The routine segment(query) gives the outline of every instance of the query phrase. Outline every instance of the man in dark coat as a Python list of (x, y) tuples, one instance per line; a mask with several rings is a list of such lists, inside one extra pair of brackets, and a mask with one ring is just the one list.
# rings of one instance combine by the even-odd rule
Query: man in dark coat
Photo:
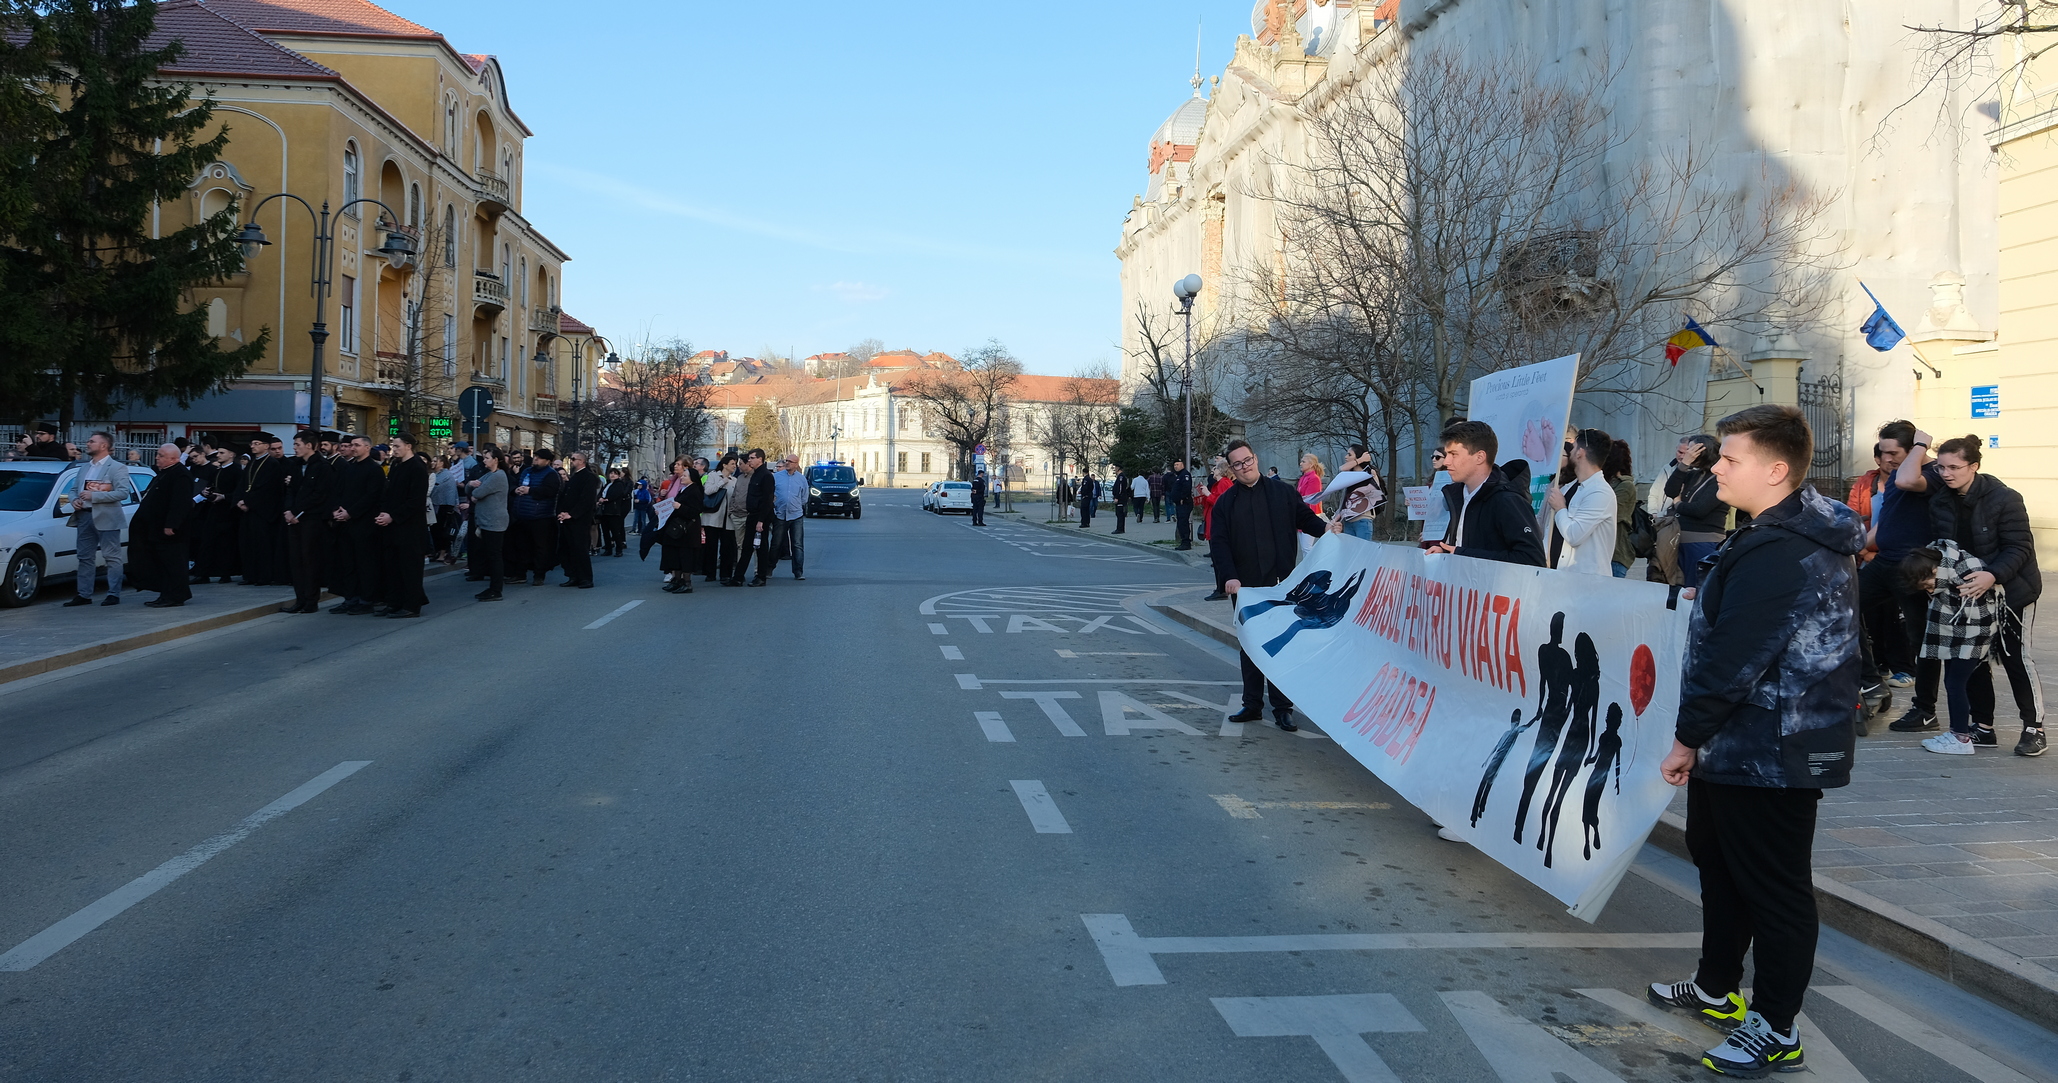
[(319, 434), (305, 430), (294, 437), (295, 461), (289, 465), (286, 509), (282, 514), (288, 538), (289, 568), (295, 590), (295, 602), (280, 608), (285, 613), (302, 614), (317, 613), (323, 584), (322, 565), (326, 510), (335, 506), (335, 467), (318, 449)]
[(974, 475), (971, 492), (971, 512), (972, 526), (984, 526), (984, 512), (988, 489), (988, 476), (983, 470)]
[(616, 469), (609, 472), (610, 479), (603, 489), (600, 517), (602, 533), (601, 548), (603, 553), (616, 557), (624, 556), (626, 551), (626, 518), (631, 511), (633, 488), (624, 470)]
[(241, 567), (239, 529), (242, 514), (236, 506), (237, 495), (241, 492), (244, 470), (231, 448), (216, 448), (213, 453), (215, 464), (207, 494), (205, 523), (195, 536), (196, 579), (216, 578), (222, 583), (228, 583)]
[(531, 575), (531, 585), (542, 586), (549, 570), (556, 565), (558, 529), (558, 500), (564, 481), (556, 468), (556, 455), (551, 449), (542, 448), (518, 472), (509, 504), (512, 522), (508, 536), (507, 568), (518, 580), (525, 572)]
[(569, 454), (568, 463), (571, 473), (559, 495), (558, 503), (559, 557), (567, 578), (561, 586), (587, 588), (593, 587), (591, 551), (591, 535), (600, 497), (600, 483), (597, 475), (590, 467), (585, 453), (576, 451)]
[[(770, 570), (777, 560), (772, 548), (771, 525), (775, 518), (776, 478), (766, 464), (766, 453), (761, 449), (751, 449), (745, 456), (744, 464), (747, 471), (746, 491), (746, 539), (757, 551), (757, 570), (749, 585), (762, 587), (768, 581)], [(751, 554), (745, 551), (738, 555), (738, 578), (742, 578), (741, 569), (747, 564)]]
[(372, 442), (362, 435), (349, 438), (337, 472), (334, 505), (329, 512), (330, 547), (327, 555), (333, 589), (343, 596), (343, 602), (329, 611), (341, 615), (365, 615), (373, 613), (373, 601), (378, 595), (379, 564), (375, 541), (375, 522), (386, 481), (385, 474), (371, 456)]
[(1185, 462), (1181, 460), (1175, 463), (1173, 470), (1165, 476), (1163, 484), (1163, 498), (1175, 518), (1178, 550), (1190, 550), (1192, 546), (1191, 515), (1193, 504), (1193, 487), (1191, 475), (1187, 470)]
[[(1214, 507), (1209, 528), (1211, 558), (1219, 578), (1224, 579), (1232, 608), (1242, 586), (1267, 587), (1277, 585), (1293, 572), (1298, 554), (1297, 532), (1318, 536), (1328, 528), (1292, 487), (1276, 477), (1264, 477), (1249, 443), (1239, 439), (1228, 444), (1227, 458), (1236, 484), (1228, 489)], [(1261, 720), (1268, 693), (1278, 728), (1295, 731), (1290, 698), (1270, 683), (1246, 653), (1239, 651), (1243, 682), (1242, 709), (1228, 721), (1241, 723)]]
[(68, 461), (72, 458), (64, 444), (56, 439), (57, 431), (54, 425), (42, 423), (37, 426), (27, 447), (23, 452), (24, 459)]
[(427, 601), (423, 586), (423, 564), (427, 546), (429, 474), (425, 459), (416, 454), (416, 441), (411, 433), (400, 433), (391, 438), (391, 453), (374, 523), (379, 560), (383, 608), (374, 610), (374, 614), (399, 619), (418, 617)]
[(280, 533), (284, 528), (285, 483), (286, 463), (272, 455), (270, 434), (261, 432), (250, 440), (251, 461), (243, 476), (235, 501), (240, 515), (239, 544), (244, 584), (249, 585), (270, 585), (285, 581), (284, 569), (275, 568), (274, 554), (280, 547)]
[(182, 606), (192, 595), (188, 579), (188, 544), (182, 531), (194, 512), (193, 478), (181, 461), (182, 453), (176, 445), (167, 443), (157, 449), (155, 467), (158, 473), (144, 493), (131, 524), (131, 539), (127, 574), (138, 588), (159, 591), (159, 597), (143, 605), (154, 608)]
[(1429, 552), (1445, 553), (1545, 568), (1546, 560), (1538, 533), (1538, 519), (1527, 495), (1507, 485), (1494, 463), (1498, 450), (1497, 437), (1490, 425), (1477, 421), (1457, 421), (1443, 430), (1444, 465), (1453, 480), (1442, 492), (1451, 521), (1445, 539), (1426, 547)]
[[(1749, 1078), (1802, 1068), (1805, 1060), (1795, 1022), (1814, 966), (1819, 924), (1812, 874), (1812, 843), (1822, 790), (1847, 785), (1852, 764), (1860, 670), (1856, 555), (1866, 543), (1854, 512), (1803, 484), (1813, 458), (1813, 439), (1800, 409), (1769, 404), (1747, 408), (1720, 421), (1721, 449), (1713, 468), (1722, 500), (1753, 518), (1730, 537), (1696, 591), (1681, 679), (1674, 745), (1659, 767), (1666, 782), (1687, 787), (1686, 845), (1700, 874), (1704, 929), (1699, 968), (1691, 980), (1651, 985), (1649, 999), (1731, 1030), (1729, 1040), (1703, 1054), (1702, 1063), (1720, 1074)], [(1739, 994), (1746, 952), (1755, 958), (1754, 993), (1748, 1006)]]

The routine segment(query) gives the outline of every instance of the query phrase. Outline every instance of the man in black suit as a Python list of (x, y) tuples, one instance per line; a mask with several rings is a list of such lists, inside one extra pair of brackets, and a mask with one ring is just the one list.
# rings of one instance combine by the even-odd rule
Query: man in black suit
[(235, 505), (241, 490), (244, 471), (231, 448), (215, 448), (212, 453), (215, 465), (208, 487), (205, 520), (194, 533), (195, 580), (200, 582), (213, 577), (228, 584), (241, 565), (239, 532), (241, 513)]
[(335, 467), (319, 451), (320, 434), (304, 430), (294, 437), (295, 461), (289, 465), (286, 509), (282, 514), (288, 541), (289, 566), (296, 595), (294, 602), (281, 608), (282, 612), (297, 614), (317, 613), (322, 589), (322, 566), (325, 512), (335, 506)]
[(558, 497), (559, 558), (567, 578), (560, 586), (587, 588), (593, 587), (591, 551), (591, 534), (599, 500), (600, 482), (583, 452), (574, 451), (566, 458), (571, 472)]
[(333, 589), (344, 596), (343, 602), (329, 611), (341, 615), (363, 615), (373, 613), (373, 599), (378, 596), (378, 556), (374, 542), (375, 521), (385, 486), (386, 475), (371, 457), (371, 440), (360, 435), (347, 440), (337, 474), (334, 504), (329, 513), (331, 547), (329, 551)]
[[(1209, 526), (1210, 554), (1218, 579), (1225, 581), (1232, 607), (1237, 606), (1237, 594), (1243, 586), (1266, 587), (1277, 585), (1293, 572), (1298, 556), (1297, 533), (1319, 536), (1326, 528), (1341, 532), (1340, 523), (1328, 528), (1292, 487), (1276, 476), (1265, 476), (1249, 443), (1239, 439), (1229, 443), (1226, 454), (1234, 483), (1215, 504)], [(1243, 682), (1242, 709), (1228, 721), (1240, 723), (1261, 720), (1268, 692), (1276, 724), (1281, 730), (1295, 731), (1291, 700), (1268, 680), (1248, 655), (1239, 650)]]
[(408, 432), (392, 436), (388, 466), (376, 515), (374, 536), (380, 563), (380, 585), (385, 606), (373, 613), (397, 619), (416, 618), (427, 601), (423, 586), (423, 564), (427, 546), (429, 474), (425, 460), (415, 453), (416, 438)]
[(250, 441), (251, 460), (241, 479), (241, 486), (236, 496), (236, 507), (240, 511), (239, 544), (243, 581), (247, 585), (269, 585), (281, 582), (286, 578), (284, 569), (275, 567), (275, 556), (281, 542), (279, 535), (284, 530), (285, 480), (286, 464), (272, 454), (270, 433), (258, 433)]
[[(748, 586), (763, 586), (767, 583), (770, 571), (776, 560), (772, 546), (771, 525), (775, 518), (776, 483), (771, 470), (766, 467), (766, 453), (761, 449), (750, 449), (744, 461), (748, 477), (746, 484), (746, 537), (757, 550), (757, 571)], [(742, 570), (751, 555), (746, 552), (739, 554), (737, 578), (742, 578)]]
[(188, 577), (188, 544), (182, 532), (195, 507), (192, 476), (182, 462), (181, 449), (167, 442), (157, 449), (155, 464), (157, 474), (142, 497), (131, 524), (131, 538), (128, 564), (130, 581), (142, 589), (159, 591), (159, 598), (143, 604), (150, 608), (179, 607), (192, 597)]

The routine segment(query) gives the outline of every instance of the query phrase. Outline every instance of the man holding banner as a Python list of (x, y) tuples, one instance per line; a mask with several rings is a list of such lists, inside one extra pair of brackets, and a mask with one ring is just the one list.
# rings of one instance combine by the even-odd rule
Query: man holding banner
[[(1688, 786), (1686, 843), (1700, 873), (1704, 927), (1702, 958), (1692, 980), (1651, 985), (1649, 999), (1732, 1031), (1727, 1041), (1703, 1055), (1702, 1064), (1719, 1073), (1751, 1078), (1802, 1069), (1804, 1057), (1795, 1022), (1812, 971), (1819, 926), (1812, 881), (1812, 842), (1822, 789), (1847, 785), (1854, 750), (1860, 664), (1855, 555), (1866, 543), (1852, 511), (1803, 486), (1814, 448), (1804, 415), (1792, 406), (1759, 405), (1722, 419), (1720, 458), (1712, 467), (1722, 501), (1753, 517), (1722, 546), (1697, 592), (1688, 633), (1673, 747), (1659, 768), (1668, 783)], [(1747, 950), (1756, 962), (1754, 1002), (1747, 1008), (1739, 992)]]
[(1431, 553), (1448, 553), (1508, 563), (1545, 567), (1545, 555), (1537, 533), (1537, 520), (1526, 494), (1510, 488), (1494, 464), (1499, 448), (1498, 437), (1490, 424), (1470, 420), (1451, 423), (1443, 432), (1444, 450), (1443, 466), (1453, 480), (1441, 494), (1449, 513), (1450, 528), (1442, 541), (1426, 547)]
[[(1242, 586), (1271, 587), (1292, 574), (1298, 554), (1296, 532), (1320, 537), (1326, 525), (1293, 488), (1277, 477), (1264, 477), (1252, 447), (1240, 438), (1228, 444), (1227, 461), (1234, 483), (1216, 501), (1208, 529), (1211, 559), (1234, 608)], [(1291, 700), (1269, 681), (1247, 653), (1239, 652), (1243, 685), (1241, 710), (1228, 721), (1241, 723), (1261, 720), (1268, 692), (1278, 729), (1295, 732)], [(1341, 533), (1341, 524), (1331, 524), (1325, 528)]]

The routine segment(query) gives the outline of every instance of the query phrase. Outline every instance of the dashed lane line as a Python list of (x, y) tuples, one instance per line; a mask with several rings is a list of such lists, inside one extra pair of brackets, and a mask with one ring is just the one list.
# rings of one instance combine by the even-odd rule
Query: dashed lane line
[(1042, 782), (1035, 780), (1011, 780), (1010, 784), (1028, 815), (1034, 829), (1039, 834), (1069, 834), (1073, 831), (1059, 810)]
[(975, 712), (975, 718), (982, 730), (987, 741), (991, 743), (1015, 743), (1015, 738), (999, 712)]
[(964, 656), (961, 649), (954, 645), (940, 645), (941, 654), (944, 660), (964, 660)]
[(600, 628), (642, 604), (642, 599), (628, 602), (593, 622), (585, 626), (583, 630), (595, 630)]

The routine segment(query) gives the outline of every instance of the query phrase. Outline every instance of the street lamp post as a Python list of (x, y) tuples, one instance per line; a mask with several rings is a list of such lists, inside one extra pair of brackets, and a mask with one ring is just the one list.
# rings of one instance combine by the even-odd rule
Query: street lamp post
[(1192, 443), (1192, 311), (1194, 302), (1203, 286), (1203, 281), (1198, 274), (1190, 274), (1175, 283), (1174, 291), (1185, 326), (1185, 362), (1181, 380), (1185, 422), (1184, 459), (1189, 472), (1194, 465)]
[[(582, 394), (583, 352), (585, 346), (596, 341), (604, 344), (610, 349), (603, 364), (616, 364), (619, 360), (611, 342), (603, 336), (596, 334), (581, 336), (559, 336), (572, 343), (572, 358), (573, 362), (571, 406), (569, 413), (561, 402), (559, 408), (562, 427), (564, 417), (570, 417), (570, 450), (584, 450), (579, 441), (585, 400)], [(551, 360), (540, 344), (533, 361), (539, 364), (548, 364)]]
[(257, 222), (257, 215), (267, 203), (279, 198), (289, 198), (307, 210), (316, 225), (315, 248), (311, 287), (316, 298), (315, 318), (310, 331), (312, 346), (309, 393), (309, 428), (320, 432), (326, 427), (322, 415), (322, 402), (324, 378), (323, 355), (328, 333), (326, 322), (326, 305), (333, 283), (334, 236), (331, 226), (332, 220), (359, 203), (370, 203), (383, 208), (392, 227), (387, 230), (381, 247), (374, 251), (389, 259), (414, 255), (414, 241), (399, 229), (400, 216), (381, 201), (367, 197), (349, 201), (332, 212), (325, 200), (319, 212), (299, 196), (285, 191), (267, 197), (251, 209), (249, 221), (237, 235), (236, 240), (247, 261), (255, 256), (257, 249), (271, 243)]

